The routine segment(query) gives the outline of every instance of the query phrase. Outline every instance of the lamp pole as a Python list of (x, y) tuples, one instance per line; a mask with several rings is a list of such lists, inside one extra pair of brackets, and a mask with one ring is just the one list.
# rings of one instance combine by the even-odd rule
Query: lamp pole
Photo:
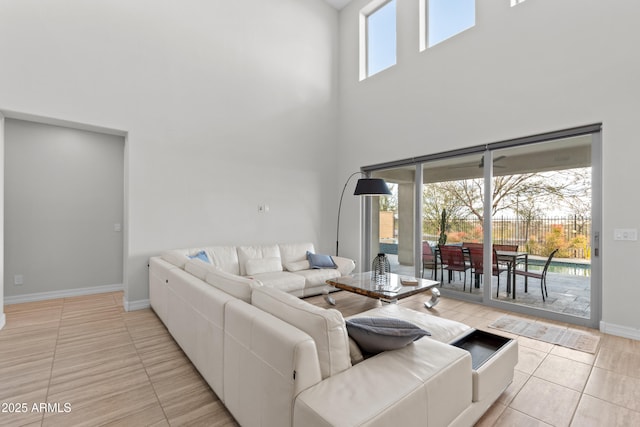
[(364, 173), (360, 171), (356, 172), (355, 172), (349, 176), (344, 185), (340, 198), (337, 216), (337, 220), (336, 243), (336, 256), (339, 256), (339, 235), (340, 221), (341, 207), (343, 199), (344, 194), (347, 186), (352, 177), (356, 176), (356, 175), (360, 174), (364, 175)]
[(339, 231), (341, 207), (345, 191), (348, 184), (353, 177), (359, 174), (365, 176), (365, 178), (360, 178), (357, 183), (354, 193), (354, 195), (372, 196), (375, 195), (379, 196), (384, 195), (392, 195), (385, 181), (380, 178), (367, 178), (365, 173), (361, 171), (352, 173), (347, 179), (342, 191), (339, 203), (337, 218), (336, 241), (336, 256), (339, 256)]

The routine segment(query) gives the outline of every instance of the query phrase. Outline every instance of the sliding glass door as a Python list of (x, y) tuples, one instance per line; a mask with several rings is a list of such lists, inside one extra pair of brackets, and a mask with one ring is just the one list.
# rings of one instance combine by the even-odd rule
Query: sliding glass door
[(416, 180), (416, 167), (412, 165), (404, 167), (379, 170), (372, 173), (372, 177), (385, 179), (393, 195), (386, 197), (376, 197), (371, 199), (371, 245), (369, 256), (372, 261), (378, 253), (384, 253), (390, 262), (392, 272), (412, 276), (416, 275), (415, 250), (415, 228), (414, 223)]
[(494, 163), (493, 177), (493, 241), (497, 244), (510, 244), (517, 248), (518, 255), (514, 256), (509, 265), (515, 273), (512, 277), (513, 285), (510, 289), (504, 288), (491, 294), (492, 300), (557, 314), (567, 315), (586, 320), (591, 319), (591, 314), (598, 292), (592, 296), (592, 262), (594, 254), (593, 240), (599, 226), (594, 225), (593, 210), (594, 202), (592, 153), (594, 149), (594, 134), (587, 134), (544, 142), (495, 150), (493, 158), (501, 160)]
[[(372, 199), (369, 260), (379, 253), (386, 253), (392, 262), (392, 271), (441, 280), (443, 295), (471, 300), (506, 309), (589, 326), (597, 326), (600, 316), (600, 276), (598, 239), (600, 227), (600, 126), (594, 125), (413, 159), (393, 162), (394, 167), (374, 166), (366, 169), (372, 176), (384, 178), (390, 185), (394, 196), (384, 200)], [(462, 253), (465, 260), (463, 268), (454, 268), (455, 262), (446, 259), (451, 251)]]
[[(421, 166), (423, 173), (421, 216), (423, 242), (430, 246), (423, 246), (423, 252), (431, 251), (436, 255), (437, 267), (437, 277), (441, 282), (444, 293), (453, 292), (462, 294), (469, 298), (481, 299), (482, 293), (481, 283), (483, 279), (473, 268), (469, 247), (481, 245), (483, 240), (483, 202), (484, 198), (483, 177), (484, 156), (481, 152), (424, 162)], [(463, 266), (454, 260), (463, 257)]]

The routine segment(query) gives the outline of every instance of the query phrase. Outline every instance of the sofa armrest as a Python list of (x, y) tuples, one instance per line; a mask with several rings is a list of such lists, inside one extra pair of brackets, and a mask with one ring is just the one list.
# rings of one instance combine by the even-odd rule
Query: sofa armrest
[(433, 426), (448, 425), (472, 403), (472, 371), (470, 354), (466, 351), (428, 338), (423, 338), (401, 349), (381, 353), (364, 361), (341, 373), (328, 378), (304, 391), (296, 399), (294, 409), (294, 426), (316, 427), (337, 426)]
[(315, 343), (309, 335), (291, 325), (256, 307), (235, 299), (225, 306), (224, 356), (224, 403), (241, 426), (291, 426), (294, 398), (302, 391), (321, 381), (321, 372)]
[(355, 263), (352, 259), (336, 256), (332, 256), (333, 261), (336, 263), (338, 271), (344, 276), (350, 274), (355, 268)]

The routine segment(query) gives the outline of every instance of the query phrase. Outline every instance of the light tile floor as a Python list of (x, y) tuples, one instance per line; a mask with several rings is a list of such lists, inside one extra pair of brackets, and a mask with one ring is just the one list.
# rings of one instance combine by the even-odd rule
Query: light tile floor
[[(0, 402), (72, 402), (72, 413), (0, 413), (0, 425), (66, 425), (238, 425), (190, 363), (151, 310), (141, 310), (127, 313), (122, 310), (122, 293), (116, 293), (6, 306), (7, 324), (0, 332)], [(640, 426), (640, 342), (588, 330), (602, 337), (597, 354), (585, 353), (527, 338), (504, 334), (519, 340), (519, 362), (515, 369), (513, 382), (479, 421), (476, 426)], [(506, 312), (466, 302), (444, 298), (428, 313), (463, 322), (480, 329), (489, 330), (486, 326)], [(349, 315), (372, 308), (378, 301), (344, 292), (336, 292), (337, 308)], [(402, 305), (424, 312), (424, 294), (401, 300)], [(319, 296), (306, 299), (312, 303), (326, 308), (326, 302)]]
[[(610, 426), (640, 426), (640, 341), (603, 334), (595, 330), (586, 331), (601, 336), (600, 345), (595, 355), (505, 333), (500, 333), (519, 340), (519, 361), (515, 369), (514, 381), (498, 400), (476, 425), (481, 426)], [(434, 308), (433, 314), (471, 324), (477, 328), (497, 332), (486, 327), (497, 317), (505, 313), (478, 305), (447, 299)]]

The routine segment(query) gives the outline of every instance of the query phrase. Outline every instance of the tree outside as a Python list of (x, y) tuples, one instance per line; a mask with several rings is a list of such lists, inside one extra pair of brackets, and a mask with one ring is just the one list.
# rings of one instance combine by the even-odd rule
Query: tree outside
[[(494, 243), (515, 243), (531, 254), (547, 256), (556, 248), (560, 248), (559, 257), (590, 258), (591, 168), (565, 170), (493, 177), (492, 210)], [(423, 239), (436, 243), (440, 237), (442, 223), (446, 224), (447, 243), (467, 241), (481, 241), (483, 237), (484, 199), (484, 186), (482, 178), (454, 181), (431, 183), (423, 185)], [(390, 186), (394, 196), (380, 199), (380, 210), (398, 212), (397, 186)]]

